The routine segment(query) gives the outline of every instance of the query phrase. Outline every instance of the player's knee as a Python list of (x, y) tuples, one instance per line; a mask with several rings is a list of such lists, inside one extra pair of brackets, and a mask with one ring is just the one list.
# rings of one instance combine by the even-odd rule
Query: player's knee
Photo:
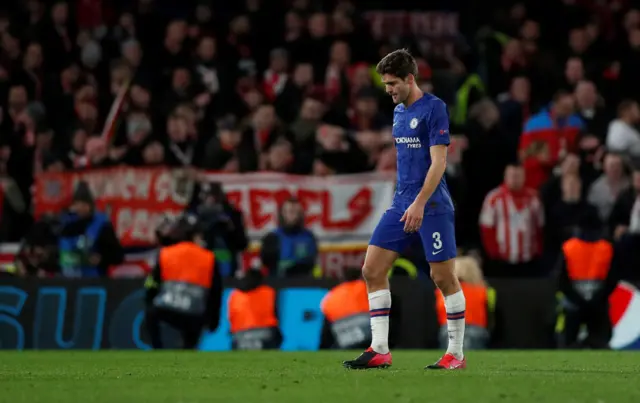
[(437, 285), (438, 285), (438, 283), (442, 281), (442, 277), (439, 272), (435, 271), (432, 268), (430, 271), (430, 276), (433, 282)]
[(379, 268), (365, 265), (362, 269), (362, 273), (363, 277), (368, 284), (375, 284), (386, 280), (386, 273), (384, 269)]
[(457, 288), (457, 279), (453, 271), (447, 270), (438, 270), (430, 269), (430, 276), (433, 281), (436, 285), (441, 291), (446, 292), (453, 291), (453, 288)]

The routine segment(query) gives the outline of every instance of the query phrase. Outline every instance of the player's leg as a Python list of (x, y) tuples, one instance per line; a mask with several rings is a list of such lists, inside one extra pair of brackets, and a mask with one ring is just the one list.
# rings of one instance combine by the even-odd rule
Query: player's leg
[(389, 323), (389, 315), (391, 307), (391, 297), (388, 276), (389, 271), (397, 257), (398, 253), (392, 250), (382, 248), (375, 245), (369, 245), (362, 271), (367, 287), (371, 319), (370, 319), (372, 335), (372, 339), (371, 348), (378, 353), (386, 355), (389, 351), (388, 345)]
[(345, 367), (355, 369), (386, 367), (391, 366), (391, 357), (388, 346), (389, 322), (389, 315), (391, 307), (391, 297), (388, 278), (389, 271), (397, 257), (399, 251), (403, 249), (410, 241), (413, 235), (403, 232), (404, 225), (400, 220), (402, 213), (395, 210), (388, 210), (381, 219), (372, 236), (366, 255), (362, 271), (367, 286), (371, 319), (372, 344), (370, 348), (354, 360), (344, 362)]
[(426, 367), (432, 369), (449, 369), (464, 368), (466, 364), (463, 352), (466, 301), (455, 271), (456, 244), (454, 226), (454, 215), (452, 213), (432, 216), (425, 216), (420, 233), (424, 248), (426, 258), (430, 266), (430, 274), (435, 284), (442, 293), (444, 298), (447, 317), (448, 345), (446, 353), (436, 364)]
[(390, 366), (392, 361), (388, 346), (389, 322), (389, 316), (391, 305), (391, 297), (388, 279), (388, 272), (397, 257), (397, 252), (374, 245), (369, 245), (367, 251), (362, 272), (367, 285), (370, 313), (370, 322), (372, 338), (371, 346), (355, 359), (342, 362), (346, 368), (353, 369), (385, 368)]

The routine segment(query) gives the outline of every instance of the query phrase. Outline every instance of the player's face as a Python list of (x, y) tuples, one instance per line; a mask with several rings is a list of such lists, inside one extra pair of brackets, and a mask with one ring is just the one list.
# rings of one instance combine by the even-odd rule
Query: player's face
[(391, 96), (394, 103), (397, 104), (405, 102), (408, 97), (410, 91), (410, 87), (412, 80), (412, 76), (410, 75), (403, 79), (393, 75), (387, 74), (382, 75), (382, 81), (385, 86), (385, 91)]

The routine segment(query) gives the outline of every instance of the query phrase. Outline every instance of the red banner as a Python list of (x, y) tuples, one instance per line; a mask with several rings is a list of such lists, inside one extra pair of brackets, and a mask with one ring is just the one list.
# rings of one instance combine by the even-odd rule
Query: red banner
[(367, 241), (380, 217), (391, 204), (394, 184), (393, 174), (368, 174), (342, 175), (331, 177), (316, 177), (261, 173), (228, 175), (218, 174), (207, 174), (207, 179), (221, 182), (229, 200), (244, 214), (245, 224), (250, 238), (256, 241), (277, 226), (279, 205), (294, 195), (303, 205), (305, 212), (305, 225), (322, 241), (348, 240), (353, 241)]
[[(293, 196), (297, 197), (304, 207), (307, 227), (313, 231), (320, 241), (367, 241), (379, 218), (392, 202), (394, 181), (392, 174), (365, 174), (338, 176), (325, 178), (263, 173), (225, 175), (207, 173), (201, 176), (204, 180), (221, 182), (228, 198), (243, 214), (248, 235), (253, 240), (258, 240), (278, 225), (278, 210), (282, 202)], [(191, 198), (195, 183), (185, 170), (175, 170), (160, 168), (137, 168), (119, 167), (93, 170), (77, 173), (45, 174), (38, 177), (35, 189), (35, 214), (37, 218), (45, 213), (58, 213), (70, 204), (74, 188), (80, 180), (86, 181), (93, 192), (98, 210), (108, 213), (124, 247), (146, 246), (152, 243), (156, 225), (163, 214), (172, 214), (182, 212)]]
[(156, 226), (163, 213), (178, 213), (184, 210), (190, 199), (193, 185), (183, 170), (119, 168), (84, 171), (79, 173), (43, 174), (37, 178), (35, 192), (35, 214), (37, 218), (45, 213), (57, 213), (69, 206), (76, 183), (82, 180), (87, 182), (95, 198), (97, 209), (108, 213), (119, 237), (124, 246), (145, 246), (152, 242)]

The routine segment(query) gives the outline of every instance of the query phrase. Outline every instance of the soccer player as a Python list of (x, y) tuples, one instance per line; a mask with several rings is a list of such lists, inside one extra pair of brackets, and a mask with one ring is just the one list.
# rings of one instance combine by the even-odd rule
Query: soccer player
[(384, 213), (373, 234), (368, 247), (362, 272), (367, 285), (372, 335), (372, 345), (357, 358), (343, 363), (345, 367), (353, 369), (382, 368), (391, 366), (392, 358), (388, 348), (389, 314), (391, 306), (391, 298), (387, 273), (400, 252), (416, 237), (420, 237), (431, 271), (431, 277), (444, 295), (449, 337), (448, 349), (444, 356), (426, 369), (459, 369), (467, 367), (463, 352), (463, 344), (465, 321), (465, 299), (454, 271), (454, 259), (456, 255), (456, 243), (454, 229), (454, 206), (444, 178), (448, 146), (450, 142), (448, 113), (444, 102), (433, 95), (423, 93), (416, 84), (417, 63), (407, 50), (397, 50), (383, 57), (375, 69), (381, 75), (386, 91), (397, 105), (394, 111), (393, 130), (397, 153), (397, 181), (395, 194), (391, 207)]

